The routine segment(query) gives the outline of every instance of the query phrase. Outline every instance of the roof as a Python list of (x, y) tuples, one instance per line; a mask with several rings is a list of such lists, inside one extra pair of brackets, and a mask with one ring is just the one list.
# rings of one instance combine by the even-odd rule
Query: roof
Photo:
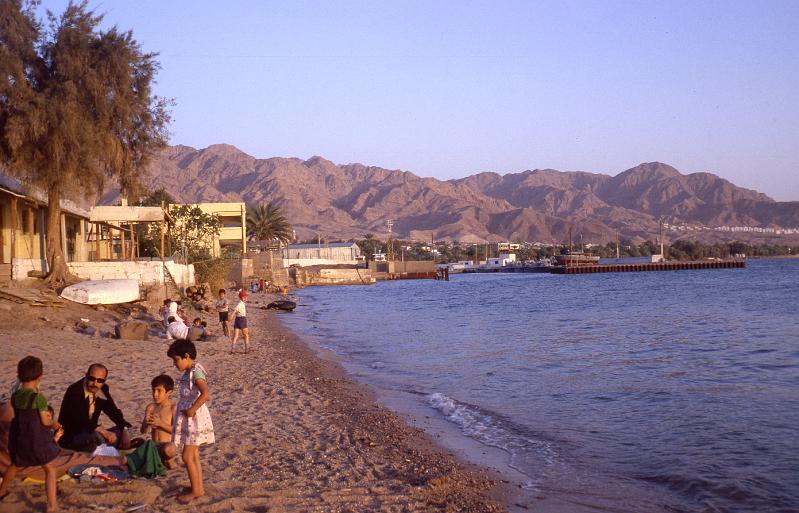
[(288, 250), (310, 249), (327, 248), (350, 248), (358, 245), (354, 242), (345, 242), (341, 243), (305, 244), (288, 244)]
[(89, 213), (90, 222), (157, 222), (165, 220), (165, 210), (161, 207), (121, 206), (93, 206)]
[[(39, 188), (25, 183), (0, 171), (0, 189), (19, 197), (24, 197), (35, 201), (46, 206), (48, 201), (46, 192)], [(89, 213), (72, 201), (67, 199), (61, 199), (60, 205), (63, 212), (88, 219)]]

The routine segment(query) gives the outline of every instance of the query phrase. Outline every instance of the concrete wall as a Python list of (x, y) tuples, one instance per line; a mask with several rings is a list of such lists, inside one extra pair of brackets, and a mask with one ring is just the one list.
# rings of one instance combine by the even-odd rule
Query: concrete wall
[(295, 268), (289, 272), (293, 276), (297, 286), (332, 285), (346, 285), (351, 284), (355, 285), (372, 284), (375, 280), (370, 270), (366, 269), (319, 269), (311, 270), (300, 268)]
[[(114, 279), (137, 279), (143, 285), (164, 285), (164, 275), (161, 261), (119, 261), (117, 262), (68, 262), (69, 271), (80, 278), (87, 280)], [(166, 268), (171, 274), (178, 286), (185, 287), (195, 284), (194, 265), (178, 264), (172, 261), (166, 261)]]
[(46, 260), (42, 259), (14, 258), (12, 265), (12, 279), (16, 281), (22, 281), (36, 278), (28, 278), (28, 271), (35, 271), (44, 272), (48, 269)]

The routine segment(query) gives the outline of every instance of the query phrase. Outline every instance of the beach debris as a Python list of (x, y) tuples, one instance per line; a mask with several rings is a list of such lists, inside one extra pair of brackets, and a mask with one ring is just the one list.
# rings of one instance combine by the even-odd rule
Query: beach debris
[(116, 338), (128, 340), (147, 340), (148, 338), (150, 327), (149, 323), (140, 320), (130, 319), (118, 323), (115, 328), (115, 334)]
[(46, 323), (51, 321), (51, 319), (45, 316), (39, 316), (38, 319), (43, 321), (46, 322)]
[(145, 503), (135, 503), (125, 508), (124, 510), (126, 513), (136, 511), (143, 508), (147, 506), (147, 504)]
[(64, 288), (61, 293), (61, 297), (77, 303), (93, 305), (99, 305), (125, 303), (140, 300), (140, 295), (139, 282), (135, 279), (109, 279), (107, 280), (87, 280)]
[(82, 318), (75, 323), (75, 329), (77, 332), (85, 334), (90, 336), (94, 336), (98, 329), (90, 325), (90, 320), (88, 319)]
[(9, 301), (19, 304), (27, 304), (31, 306), (52, 307), (63, 307), (65, 302), (50, 294), (33, 289), (0, 288), (0, 298)]

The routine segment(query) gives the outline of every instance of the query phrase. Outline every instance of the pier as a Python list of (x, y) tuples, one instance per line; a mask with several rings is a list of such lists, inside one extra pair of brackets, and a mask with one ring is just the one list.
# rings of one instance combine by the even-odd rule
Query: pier
[(584, 274), (618, 272), (638, 272), (661, 271), (688, 270), (721, 269), (742, 268), (746, 267), (745, 260), (719, 260), (717, 261), (700, 261), (644, 263), (638, 264), (603, 264), (571, 266), (554, 266), (550, 268), (550, 272), (554, 274)]

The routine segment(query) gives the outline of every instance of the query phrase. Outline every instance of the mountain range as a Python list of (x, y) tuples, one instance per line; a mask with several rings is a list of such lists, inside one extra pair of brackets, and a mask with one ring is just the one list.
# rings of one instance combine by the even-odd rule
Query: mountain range
[[(356, 164), (337, 165), (321, 157), (257, 159), (230, 145), (219, 144), (200, 149), (179, 145), (166, 148), (150, 165), (145, 181), (149, 191), (162, 187), (180, 202), (244, 201), (249, 204), (272, 202), (281, 206), (300, 239), (314, 238), (333, 239), (362, 238), (367, 232), (384, 237), (387, 219), (393, 220), (393, 232), (399, 237), (419, 240), (450, 239), (466, 242), (524, 241), (548, 243), (567, 240), (570, 229), (575, 240), (603, 243), (622, 238), (638, 240), (657, 238), (662, 219), (669, 227), (668, 240), (684, 236), (708, 240), (737, 240), (781, 243), (799, 236), (704, 230), (681, 233), (673, 226), (742, 226), (768, 228), (799, 228), (799, 202), (778, 202), (759, 192), (739, 187), (709, 172), (683, 174), (669, 165), (657, 162), (643, 163), (613, 176), (596, 173), (539, 169), (501, 175), (489, 171), (447, 181), (417, 176), (410, 172)], [(119, 192), (111, 191), (102, 198), (105, 203), (114, 202)]]

